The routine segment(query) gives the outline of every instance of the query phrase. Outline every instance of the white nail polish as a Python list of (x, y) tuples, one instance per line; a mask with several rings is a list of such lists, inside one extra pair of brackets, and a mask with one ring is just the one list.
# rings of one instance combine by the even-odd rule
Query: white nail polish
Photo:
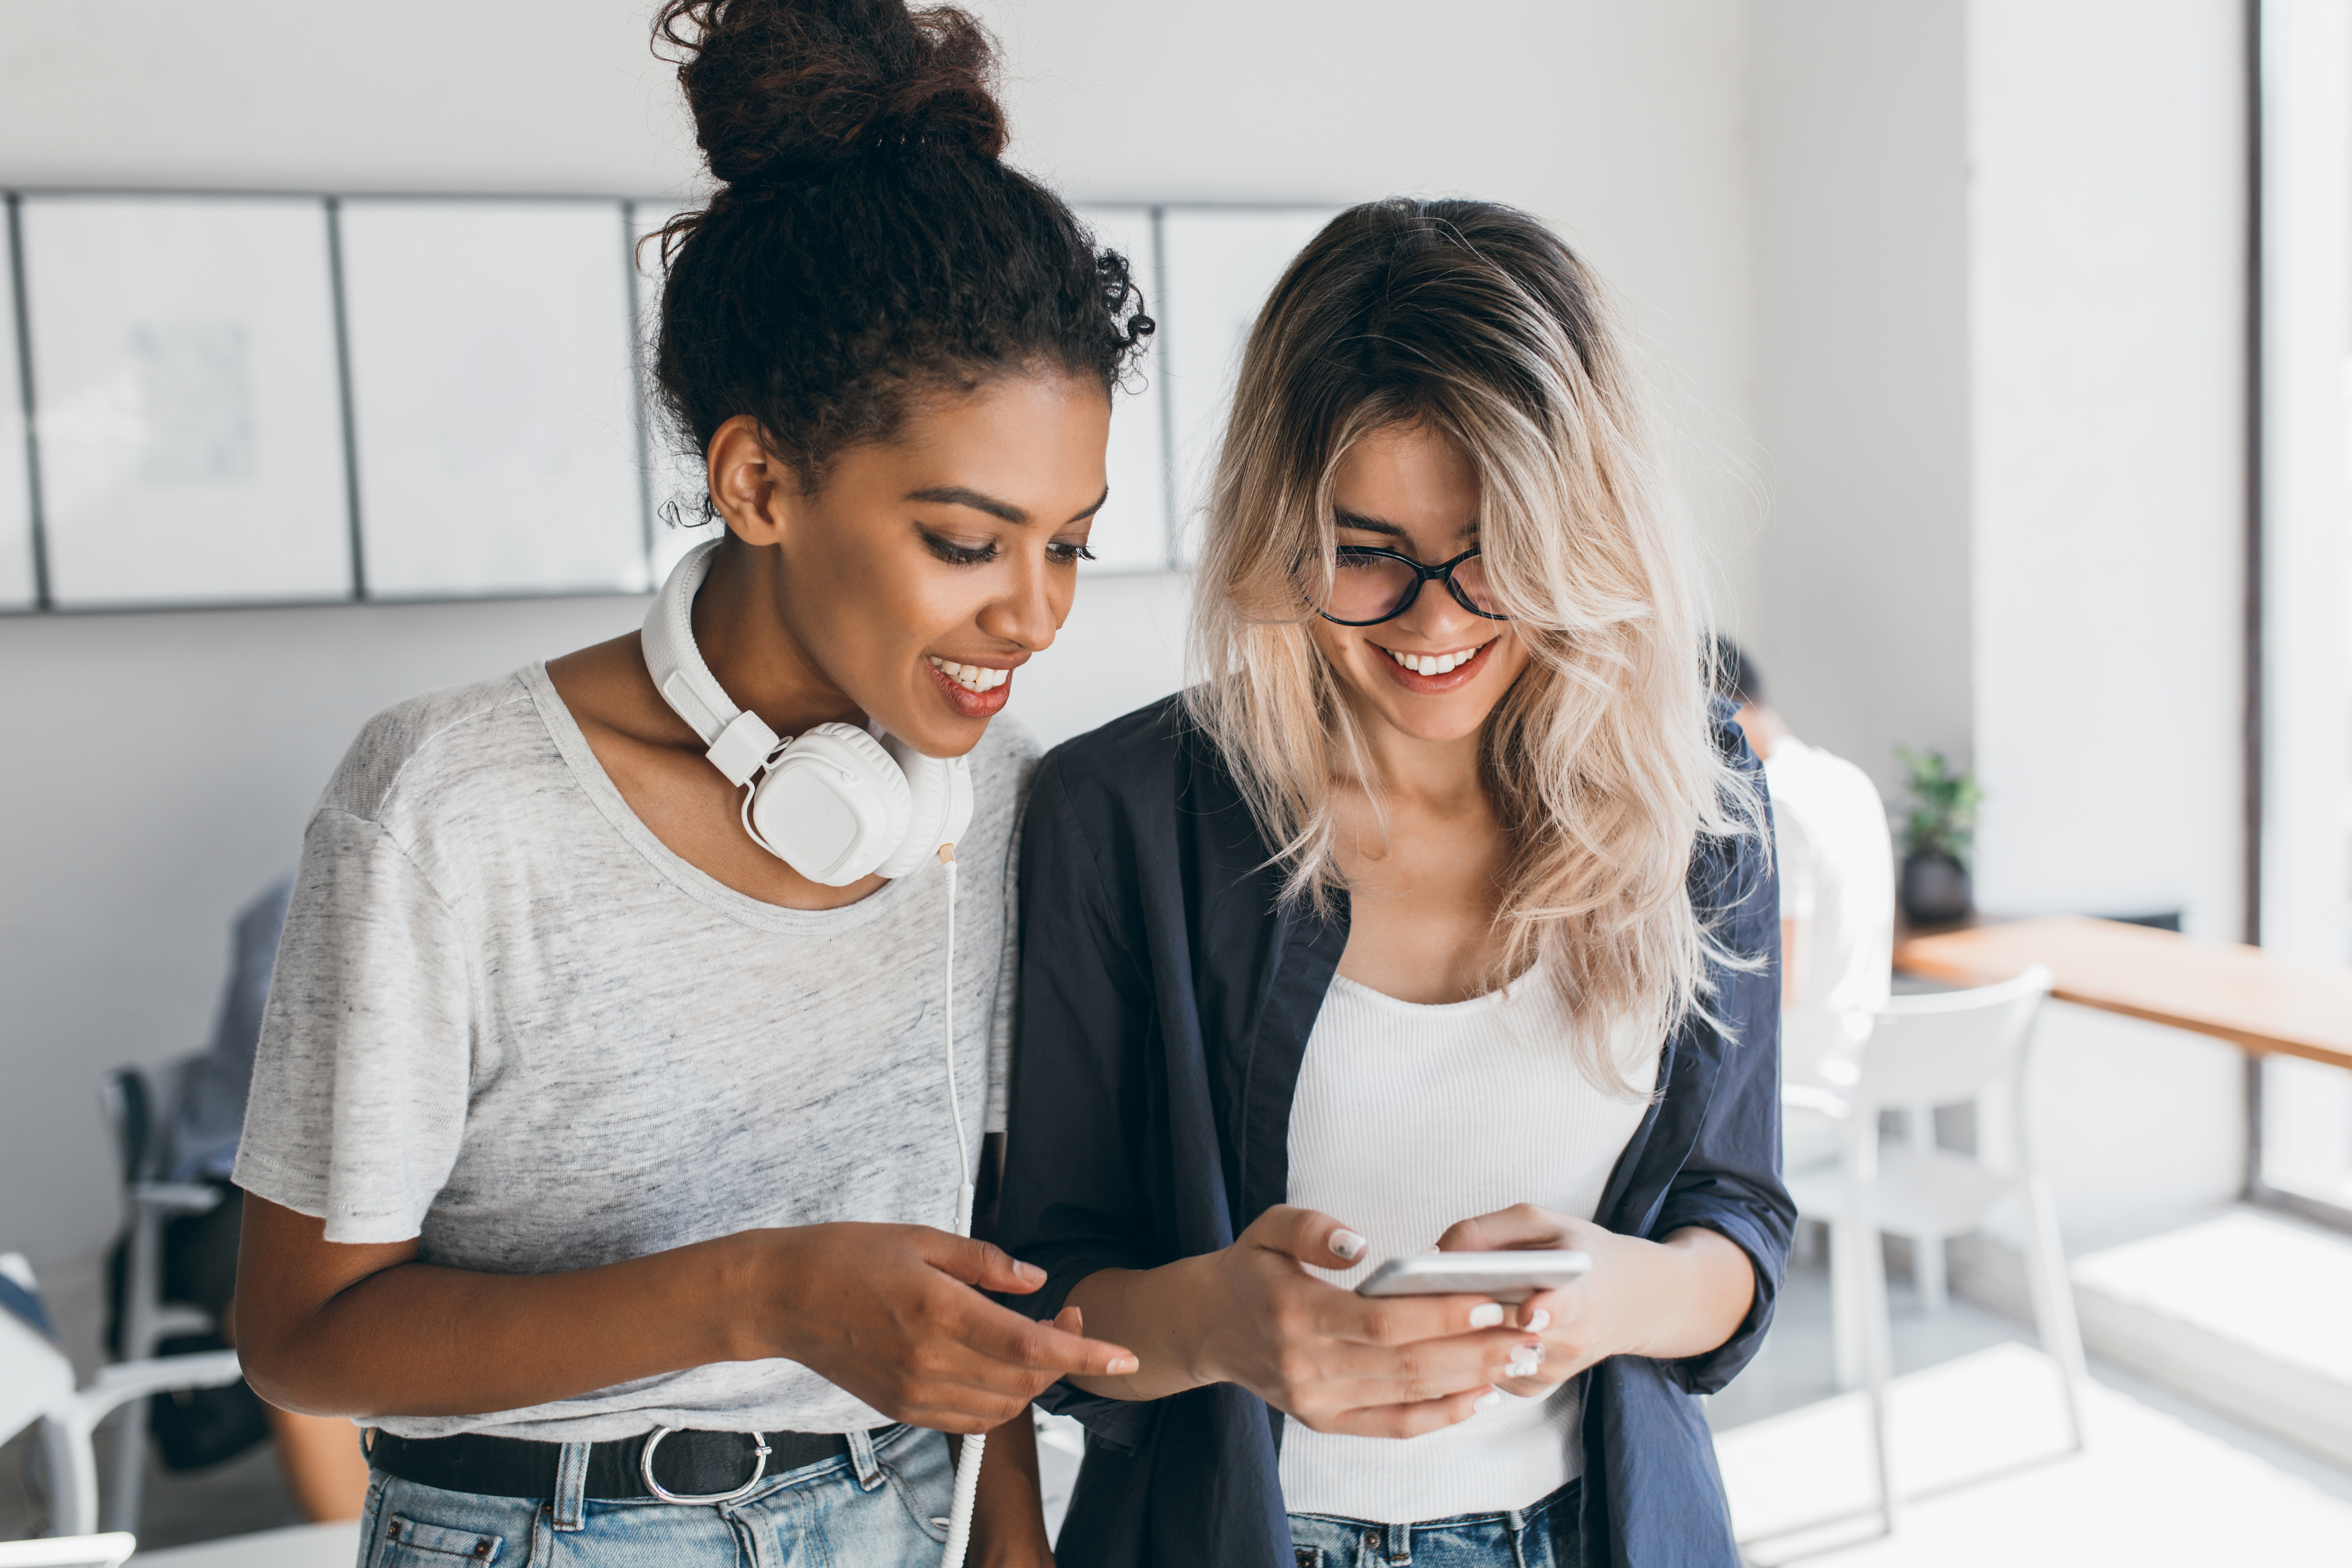
[(1515, 1378), (1528, 1378), (1535, 1375), (1539, 1364), (1532, 1361), (1510, 1363), (1506, 1369), (1506, 1375)]
[(1500, 1304), (1489, 1302), (1475, 1307), (1469, 1314), (1469, 1326), (1474, 1329), (1484, 1329), (1501, 1325), (1505, 1311)]
[(1350, 1230), (1341, 1229), (1333, 1233), (1328, 1243), (1330, 1251), (1347, 1260), (1353, 1261), (1361, 1256), (1367, 1246), (1365, 1238)]
[(1473, 1408), (1474, 1412), (1485, 1412), (1492, 1409), (1499, 1404), (1503, 1396), (1500, 1390), (1490, 1390), (1474, 1401)]
[(1534, 1310), (1525, 1327), (1530, 1332), (1539, 1332), (1548, 1328), (1551, 1321), (1551, 1317), (1548, 1310), (1538, 1308)]

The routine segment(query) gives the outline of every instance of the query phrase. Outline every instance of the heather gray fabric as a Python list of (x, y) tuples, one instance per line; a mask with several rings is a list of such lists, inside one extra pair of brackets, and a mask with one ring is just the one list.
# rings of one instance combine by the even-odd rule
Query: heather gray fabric
[[(326, 1221), (330, 1241), (418, 1241), (422, 1260), (484, 1272), (541, 1272), (607, 1263), (751, 1228), (852, 1220), (954, 1225), (955, 1142), (942, 1059), (945, 876), (931, 864), (837, 911), (789, 911), (733, 892), (673, 854), (629, 811), (538, 665), (505, 679), (410, 700), (372, 721), (348, 754), (311, 820), (265, 1021), (235, 1180), (260, 1196)], [(956, 1010), (959, 1092), (975, 1163), (982, 1130), (1000, 1127), (1010, 1028), (1012, 838), (1036, 749), (1024, 731), (999, 720), (971, 757), (977, 813), (959, 850)], [(843, 1431), (882, 1424), (877, 1413), (795, 1363), (713, 1364), (527, 1409), (446, 1418), (385, 1417), (372, 1424), (417, 1438), (473, 1429), (567, 1442), (622, 1437), (663, 1425), (737, 1430)]]

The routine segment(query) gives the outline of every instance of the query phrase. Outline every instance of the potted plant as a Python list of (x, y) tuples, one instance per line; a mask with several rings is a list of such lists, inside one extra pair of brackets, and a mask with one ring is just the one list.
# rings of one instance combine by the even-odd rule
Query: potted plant
[(1902, 833), (1904, 855), (1898, 897), (1906, 915), (1915, 924), (1941, 924), (1957, 921), (1969, 914), (1973, 900), (1969, 860), (1976, 811), (1982, 794), (1972, 770), (1955, 771), (1943, 752), (1930, 750), (1924, 752), (1899, 744), (1895, 750), (1906, 772), (1906, 785), (1911, 801)]

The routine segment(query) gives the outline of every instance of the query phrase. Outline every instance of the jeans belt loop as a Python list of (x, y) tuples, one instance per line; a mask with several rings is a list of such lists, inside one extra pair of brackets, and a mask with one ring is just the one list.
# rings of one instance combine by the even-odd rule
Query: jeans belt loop
[(566, 1442), (562, 1447), (552, 1502), (552, 1527), (559, 1531), (577, 1531), (584, 1529), (584, 1493), (592, 1445), (586, 1442)]
[(872, 1492), (882, 1484), (883, 1472), (876, 1453), (870, 1431), (861, 1428), (845, 1434), (846, 1445), (857, 1482), (862, 1491)]

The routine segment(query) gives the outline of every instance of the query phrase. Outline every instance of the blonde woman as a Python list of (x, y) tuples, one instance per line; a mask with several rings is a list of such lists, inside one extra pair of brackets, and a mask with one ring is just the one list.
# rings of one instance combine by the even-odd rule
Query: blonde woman
[[(1050, 1276), (1023, 1311), (1081, 1307), (1087, 1327), (1140, 1357), (1132, 1375), (1072, 1377), (1047, 1396), (1090, 1428), (1087, 1459), (1059, 1544), (1066, 1562), (1278, 1568), (1386, 1563), (1730, 1567), (1738, 1559), (1697, 1396), (1723, 1385), (1754, 1352), (1769, 1321), (1792, 1217), (1778, 1173), (1776, 894), (1757, 764), (1707, 688), (1689, 546), (1664, 513), (1617, 329), (1582, 262), (1534, 219), (1492, 204), (1391, 200), (1342, 214), (1295, 260), (1253, 330), (1221, 463), (1197, 589), (1198, 685), (1053, 752), (1037, 774), (1024, 841), (1023, 992), (1000, 1238)], [(1431, 1249), (1581, 1248), (1592, 1272), (1516, 1306), (1465, 1295), (1371, 1300), (1348, 1289), (1381, 1259)]]

